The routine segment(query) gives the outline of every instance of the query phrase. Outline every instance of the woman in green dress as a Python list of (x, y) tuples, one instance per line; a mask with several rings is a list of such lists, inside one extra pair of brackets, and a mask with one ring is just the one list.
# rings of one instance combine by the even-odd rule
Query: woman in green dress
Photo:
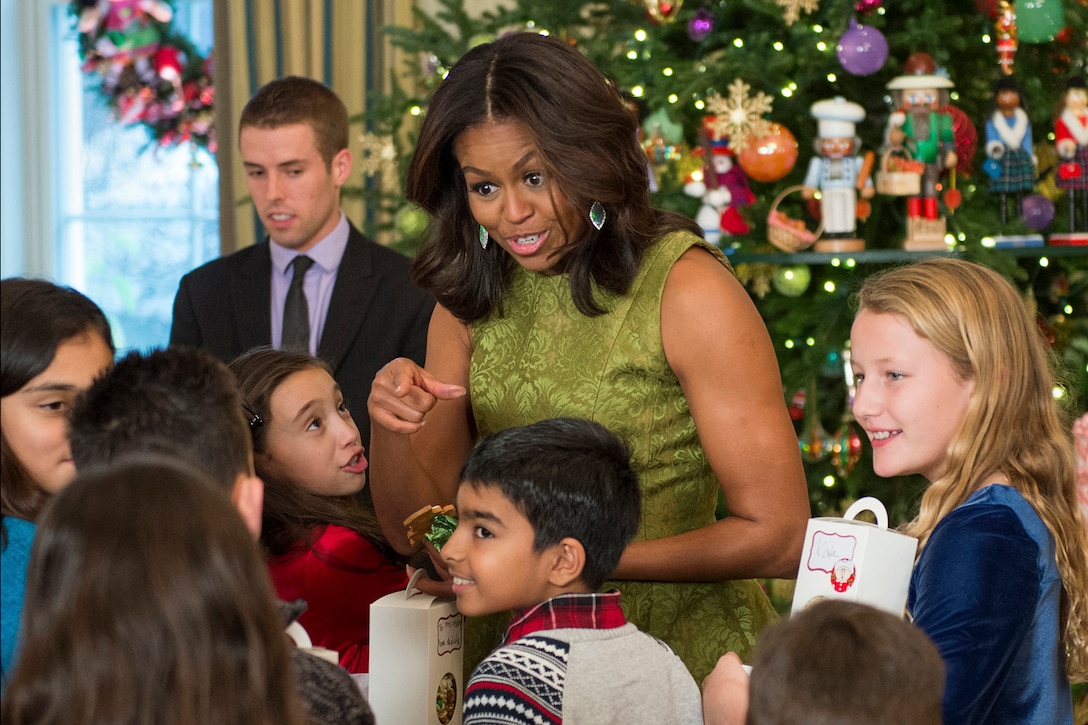
[[(720, 251), (705, 242), (692, 220), (651, 207), (646, 157), (636, 140), (637, 121), (601, 73), (571, 46), (555, 38), (521, 32), (473, 49), (455, 65), (430, 102), (408, 173), (407, 196), (429, 214), (430, 224), (413, 268), (417, 281), (439, 299), (430, 327), (425, 368), (397, 358), (377, 374), (367, 405), (372, 419), (371, 474), (374, 502), (388, 539), (407, 548), (401, 522), (422, 506), (453, 501), (461, 464), (476, 440), (497, 430), (559, 416), (577, 416), (598, 421), (630, 442), (643, 493), (641, 528), (613, 575), (629, 620), (668, 643), (700, 681), (726, 650), (746, 658), (758, 631), (776, 615), (754, 577), (795, 577), (809, 508), (799, 449), (783, 396), (776, 358), (763, 322)], [(470, 624), (468, 663), (485, 654), (470, 647), (479, 641)], [(729, 515), (715, 520), (719, 488)]]

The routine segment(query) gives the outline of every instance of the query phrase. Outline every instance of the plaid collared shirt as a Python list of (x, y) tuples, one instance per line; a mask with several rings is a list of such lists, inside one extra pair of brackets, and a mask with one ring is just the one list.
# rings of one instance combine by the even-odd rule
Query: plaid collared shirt
[(623, 626), (626, 622), (620, 604), (620, 591), (614, 590), (604, 593), (573, 593), (556, 596), (517, 614), (508, 628), (503, 646), (537, 631), (566, 628), (607, 629)]

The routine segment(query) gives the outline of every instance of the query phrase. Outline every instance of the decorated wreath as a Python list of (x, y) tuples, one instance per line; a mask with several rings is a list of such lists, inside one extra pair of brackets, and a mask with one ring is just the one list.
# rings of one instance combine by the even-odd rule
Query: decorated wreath
[(74, 0), (68, 5), (79, 35), (79, 49), (83, 71), (101, 79), (100, 91), (117, 120), (124, 124), (143, 124), (155, 142), (163, 147), (191, 143), (215, 153), (216, 141), (213, 120), (214, 89), (211, 57), (202, 57), (193, 43), (173, 27), (174, 8), (170, 0)]

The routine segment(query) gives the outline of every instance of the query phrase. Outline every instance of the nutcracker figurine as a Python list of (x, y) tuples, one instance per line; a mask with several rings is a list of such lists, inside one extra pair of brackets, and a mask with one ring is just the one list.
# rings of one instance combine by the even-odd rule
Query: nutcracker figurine
[(817, 120), (818, 128), (815, 149), (819, 155), (811, 159), (803, 185), (802, 196), (807, 199), (815, 198), (819, 191), (823, 235), (816, 245), (816, 251), (859, 251), (864, 249), (864, 241), (856, 237), (856, 221), (858, 217), (858, 195), (870, 200), (874, 193), (871, 172), (873, 157), (871, 152), (864, 157), (856, 154), (860, 146), (855, 124), (864, 119), (866, 111), (859, 105), (840, 97), (816, 102), (811, 108), (811, 116)]
[(715, 137), (708, 128), (712, 116), (704, 120), (704, 130), (699, 148), (695, 149), (693, 156), (701, 158), (703, 162), (700, 174), (690, 174), (684, 186), (685, 194), (701, 199), (702, 203), (694, 219), (702, 227), (706, 241), (719, 245), (722, 237), (746, 234), (751, 230), (738, 209), (752, 204), (755, 200), (746, 175), (734, 159), (734, 151), (730, 148), (728, 137)]
[(1063, 94), (1060, 113), (1055, 125), (1056, 148), (1059, 162), (1056, 184), (1069, 194), (1069, 234), (1053, 234), (1050, 239), (1051, 243), (1077, 244), (1088, 244), (1088, 90), (1083, 77), (1077, 76), (1070, 79)]
[(1035, 188), (1036, 176), (1032, 142), (1032, 127), (1027, 113), (1023, 107), (1020, 90), (1015, 80), (1010, 76), (1005, 76), (997, 80), (994, 97), (995, 109), (985, 123), (986, 153), (987, 158), (982, 167), (989, 177), (989, 191), (1000, 196), (1000, 217), (1003, 225), (1009, 220), (1009, 202), (1012, 202), (1013, 216), (1018, 216), (1023, 197)]
[(897, 109), (889, 118), (886, 138), (891, 149), (897, 152), (905, 151), (924, 166), (921, 176), (920, 193), (907, 199), (908, 226), (904, 249), (945, 249), (945, 219), (938, 213), (938, 195), (941, 173), (956, 168), (957, 160), (952, 115), (939, 110), (948, 103), (947, 92), (954, 85), (950, 79), (937, 73), (934, 61), (926, 54), (916, 53), (907, 62), (908, 73), (894, 78), (887, 84), (897, 103)]

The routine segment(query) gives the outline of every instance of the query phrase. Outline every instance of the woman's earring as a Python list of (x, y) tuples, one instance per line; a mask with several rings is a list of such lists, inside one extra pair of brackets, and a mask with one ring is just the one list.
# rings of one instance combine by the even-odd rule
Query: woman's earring
[(488, 245), (489, 236), (487, 231), (483, 225), (479, 225), (478, 234), (478, 238), (482, 249), (486, 250)]
[(599, 201), (595, 201), (591, 206), (589, 212), (589, 218), (592, 224), (598, 231), (602, 229), (607, 219), (607, 214), (605, 209)]

